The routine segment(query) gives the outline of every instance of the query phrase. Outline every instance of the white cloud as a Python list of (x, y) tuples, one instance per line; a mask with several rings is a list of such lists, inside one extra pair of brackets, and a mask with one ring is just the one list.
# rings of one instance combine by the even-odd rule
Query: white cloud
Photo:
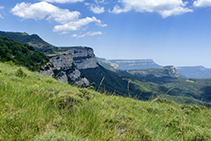
[(83, 3), (87, 6), (89, 6), (91, 4), (89, 3)]
[(101, 21), (95, 17), (93, 16), (92, 18), (88, 17), (84, 18), (85, 19), (81, 19), (74, 21), (72, 21), (62, 25), (58, 25), (54, 27), (53, 31), (55, 32), (64, 31), (75, 31), (80, 29), (81, 27), (93, 22), (98, 22), (96, 23), (101, 24)]
[(127, 12), (133, 10), (134, 10), (141, 13), (146, 12), (154, 12), (158, 13), (164, 18), (168, 17), (169, 16), (176, 15), (180, 15), (184, 13), (190, 12), (194, 11), (193, 10), (186, 7), (187, 2), (183, 2), (182, 0), (132, 0), (134, 1), (128, 0), (119, 0), (119, 3), (122, 4), (122, 7), (118, 6), (120, 5), (116, 5), (112, 11), (109, 11), (116, 14), (118, 14), (123, 12)]
[(104, 7), (96, 6), (91, 5), (90, 10), (91, 11), (96, 14), (104, 13), (105, 12)]
[(4, 18), (0, 13), (0, 18), (3, 19)]
[(80, 14), (81, 16), (80, 12), (76, 11), (71, 11), (71, 12), (67, 9), (61, 9), (53, 5), (46, 2), (41, 2), (33, 4), (29, 3), (22, 2), (22, 3), (16, 5), (11, 11), (13, 14), (24, 19), (31, 19), (40, 20), (44, 19), (49, 20), (53, 20), (61, 24), (62, 25), (56, 25), (53, 30), (55, 32), (59, 32), (66, 33), (69, 31), (77, 30), (81, 29), (81, 27), (86, 25), (92, 22), (95, 22), (99, 24), (99, 26), (102, 26), (103, 25), (100, 20), (95, 17), (87, 17), (83, 19), (79, 19)]
[(72, 35), (72, 37), (81, 38), (87, 36), (93, 36), (98, 35), (102, 35), (102, 32), (99, 31), (95, 32), (90, 32), (92, 31), (88, 32), (84, 34), (79, 35), (75, 34)]
[[(3, 10), (5, 8), (2, 6), (0, 6), (0, 10)], [(4, 18), (0, 12), (0, 18), (3, 19)]]
[(101, 23), (97, 23), (95, 24), (101, 27), (106, 27), (107, 25), (108, 24), (103, 24), (100, 22)]
[(85, 0), (45, 0), (43, 1), (54, 3), (70, 3), (83, 2)]
[(211, 0), (198, 0), (194, 2), (193, 5), (193, 6), (198, 7), (210, 7), (211, 5)]
[(77, 34), (73, 34), (72, 37), (77, 37)]
[(106, 0), (95, 0), (95, 3), (100, 4), (105, 4), (108, 3), (104, 1)]
[(16, 5), (11, 11), (14, 15), (18, 16), (24, 19), (28, 19), (32, 18), (38, 20), (38, 19), (40, 20), (46, 18), (46, 16), (48, 16), (47, 18), (48, 20), (52, 19), (60, 23), (65, 23), (69, 21), (76, 20), (77, 20), (80, 15), (80, 12), (76, 11), (70, 12), (69, 10), (65, 9), (61, 9), (46, 2), (42, 2), (33, 4), (23, 2), (21, 3)]

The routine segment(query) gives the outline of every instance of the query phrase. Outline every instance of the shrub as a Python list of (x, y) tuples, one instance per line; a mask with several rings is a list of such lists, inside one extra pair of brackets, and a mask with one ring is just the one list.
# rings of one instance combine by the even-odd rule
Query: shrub
[(16, 71), (15, 75), (18, 77), (26, 77), (27, 75), (28, 74), (24, 73), (24, 71), (20, 68)]
[(4, 63), (7, 64), (13, 67), (15, 67), (16, 66), (13, 61), (9, 61)]

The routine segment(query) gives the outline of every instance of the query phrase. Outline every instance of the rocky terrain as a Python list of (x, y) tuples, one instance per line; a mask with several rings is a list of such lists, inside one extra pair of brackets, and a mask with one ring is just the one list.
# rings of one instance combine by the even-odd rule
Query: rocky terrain
[(58, 55), (51, 57), (50, 58), (50, 63), (48, 64), (48, 68), (51, 68), (47, 70), (41, 70), (40, 73), (50, 76), (51, 76), (62, 82), (67, 83), (74, 83), (79, 86), (83, 85), (84, 86), (89, 86), (90, 82), (88, 81), (86, 77), (82, 76), (80, 69), (87, 69), (99, 67), (98, 66), (93, 50), (93, 49), (86, 47), (84, 47), (79, 48), (68, 48), (69, 53), (67, 54)]

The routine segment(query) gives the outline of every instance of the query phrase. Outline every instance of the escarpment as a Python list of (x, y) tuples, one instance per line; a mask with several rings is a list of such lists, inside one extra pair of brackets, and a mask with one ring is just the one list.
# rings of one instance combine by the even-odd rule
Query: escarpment
[(73, 83), (79, 86), (89, 86), (90, 84), (89, 80), (81, 74), (80, 70), (83, 69), (97, 68), (98, 66), (94, 53), (93, 49), (87, 47), (83, 47), (77, 48), (68, 48), (68, 52), (70, 53), (59, 55), (55, 55), (57, 56), (50, 57), (50, 63), (44, 68), (50, 68), (48, 69), (40, 70), (40, 73), (50, 76), (57, 79), (57, 80), (62, 82), (71, 84)]

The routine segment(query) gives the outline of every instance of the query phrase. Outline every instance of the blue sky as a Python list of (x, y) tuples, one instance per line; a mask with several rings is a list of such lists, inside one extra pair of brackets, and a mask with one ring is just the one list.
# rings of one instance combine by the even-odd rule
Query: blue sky
[(96, 56), (108, 59), (152, 59), (160, 65), (189, 66), (195, 66), (202, 65), (211, 69), (211, 0), (128, 0), (2, 0), (0, 3), (0, 31), (26, 32), (32, 34), (37, 34), (46, 41), (56, 46), (88, 46), (94, 49)]

